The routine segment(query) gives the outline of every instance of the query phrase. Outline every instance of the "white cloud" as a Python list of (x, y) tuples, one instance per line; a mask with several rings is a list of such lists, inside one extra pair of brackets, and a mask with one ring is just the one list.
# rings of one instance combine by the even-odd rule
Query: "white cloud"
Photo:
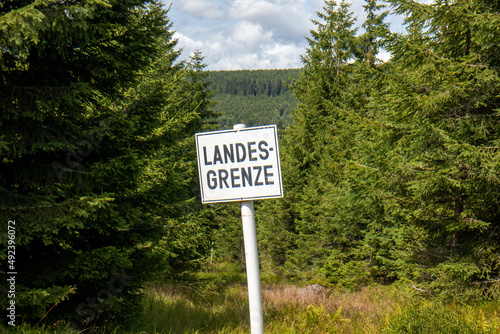
[(254, 53), (249, 53), (245, 54), (241, 54), (221, 57), (216, 63), (212, 66), (214, 70), (235, 70), (246, 69), (261, 68), (259, 64), (259, 56)]
[(294, 44), (274, 44), (269, 49), (265, 50), (264, 54), (266, 59), (269, 59), (270, 63), (277, 67), (274, 68), (295, 68), (301, 66), (300, 57), (298, 59), (296, 55), (300, 55), (303, 51), (303, 48), (298, 46)]
[(210, 2), (202, 0), (182, 0), (180, 3), (180, 10), (193, 14), (196, 18), (218, 19), (222, 18), (223, 15), (221, 10), (214, 2)]
[(170, 16), (174, 24), (175, 33), (174, 37), (178, 39), (178, 47), (183, 49), (182, 58), (187, 59), (195, 49), (200, 49), (205, 57), (204, 61), (210, 70), (251, 69), (268, 68), (286, 68), (301, 67), (300, 55), (305, 52), (306, 37), (313, 26), (309, 19), (314, 17), (314, 10), (320, 10), (312, 4), (320, 0), (181, 0), (177, 2), (172, 2)]
[(177, 47), (182, 49), (183, 50), (183, 54), (185, 58), (190, 56), (196, 49), (201, 49), (203, 43), (199, 41), (196, 41), (185, 35), (179, 32), (175, 32), (173, 36), (173, 38), (178, 40), (178, 44)]
[(285, 68), (297, 68), (301, 66), (300, 59), (300, 54), (303, 50), (303, 47), (293, 44), (282, 44), (278, 43), (272, 39), (270, 34), (264, 34), (259, 26), (248, 24), (238, 24), (232, 35), (227, 35), (219, 33), (205, 40), (194, 40), (178, 32), (173, 36), (179, 40), (179, 47), (183, 49), (183, 54), (185, 59), (192, 54), (195, 49), (201, 49), (204, 56), (206, 56), (204, 62), (209, 65), (210, 70), (264, 69)]
[(304, 9), (304, 1), (283, 0), (279, 1), (247, 0), (236, 0), (231, 8), (229, 12), (229, 16), (236, 19), (242, 19), (259, 24), (265, 29), (273, 32), (278, 39), (299, 41), (307, 35), (309, 30), (312, 26), (309, 15)]
[[(195, 49), (200, 49), (205, 57), (205, 62), (210, 70), (263, 69), (274, 68), (296, 68), (302, 66), (300, 55), (305, 54), (307, 44), (306, 37), (310, 37), (310, 29), (316, 29), (310, 19), (317, 19), (316, 11), (322, 12), (323, 0), (181, 0), (172, 2), (170, 14), (176, 32), (175, 37), (179, 39), (179, 47), (183, 48), (182, 58), (187, 59)], [(352, 10), (358, 18), (358, 27), (364, 19), (363, 6), (365, 0), (353, 0)], [(390, 56), (385, 52), (381, 52), (378, 57), (386, 60)]]
[(391, 57), (391, 55), (388, 51), (384, 50), (382, 50), (377, 54), (377, 58), (384, 62), (388, 61)]
[(272, 39), (273, 35), (272, 32), (264, 32), (262, 28), (259, 24), (255, 24), (247, 21), (241, 21), (234, 26), (234, 31), (232, 35), (233, 39), (237, 42), (249, 46), (254, 46), (257, 44), (261, 44), (272, 43)]

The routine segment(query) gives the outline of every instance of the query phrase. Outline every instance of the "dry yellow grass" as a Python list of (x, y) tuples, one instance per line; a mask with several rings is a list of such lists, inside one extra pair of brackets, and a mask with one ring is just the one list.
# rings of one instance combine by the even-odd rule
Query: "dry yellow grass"
[(288, 328), (290, 333), (335, 333), (376, 333), (380, 332), (386, 321), (406, 298), (402, 295), (398, 296), (393, 289), (376, 286), (363, 288), (355, 292), (329, 291), (325, 294), (321, 294), (302, 299), (296, 297), (300, 288), (292, 285), (283, 285), (281, 286), (268, 286), (262, 289), (263, 306), (267, 321), (266, 328), (275, 330)]

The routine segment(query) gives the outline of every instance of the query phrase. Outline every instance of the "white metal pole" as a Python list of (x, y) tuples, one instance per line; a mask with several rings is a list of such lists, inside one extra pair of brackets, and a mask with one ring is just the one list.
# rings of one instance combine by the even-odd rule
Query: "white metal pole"
[(254, 202), (252, 201), (242, 201), (241, 206), (243, 230), (246, 264), (247, 279), (249, 299), (250, 318), (251, 330), (251, 334), (263, 334), (263, 317), (260, 278), (257, 241), (254, 208)]
[[(261, 292), (260, 277), (258, 254), (257, 240), (254, 209), (254, 201), (241, 201), (241, 208), (243, 231), (245, 252), (247, 279), (249, 302), (251, 333), (254, 334), (263, 334), (263, 316)], [(246, 127), (244, 124), (237, 124), (232, 128), (237, 129), (242, 129)]]

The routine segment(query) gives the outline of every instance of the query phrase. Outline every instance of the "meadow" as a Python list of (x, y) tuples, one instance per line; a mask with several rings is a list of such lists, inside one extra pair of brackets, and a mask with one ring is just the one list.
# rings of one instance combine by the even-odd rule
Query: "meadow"
[[(459, 334), (500, 333), (500, 302), (489, 302), (473, 305), (455, 303), (444, 304), (416, 295), (412, 288), (401, 285), (386, 286), (374, 285), (350, 291), (329, 287), (327, 293), (304, 299), (297, 299), (297, 293), (303, 285), (283, 281), (278, 277), (262, 273), (262, 294), (265, 328), (265, 333), (308, 333), (312, 334), (331, 333), (347, 334), (378, 333), (390, 334), (401, 333), (455, 333)], [(143, 309), (141, 316), (132, 320), (127, 326), (114, 324), (104, 328), (75, 331), (70, 329), (61, 322), (53, 325), (36, 328), (25, 326), (18, 327), (10, 333), (35, 334), (62, 333), (167, 334), (207, 334), (211, 333), (226, 334), (250, 333), (247, 290), (244, 268), (233, 264), (215, 264), (207, 270), (197, 273), (196, 281), (183, 285), (171, 285), (157, 282), (148, 285), (144, 290)]]

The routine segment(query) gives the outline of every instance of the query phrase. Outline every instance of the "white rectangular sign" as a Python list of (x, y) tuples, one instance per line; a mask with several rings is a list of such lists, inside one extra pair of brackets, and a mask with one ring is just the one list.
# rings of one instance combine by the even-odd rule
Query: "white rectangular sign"
[(241, 201), (271, 198), (283, 197), (283, 193), (279, 155), (277, 132), (275, 125), (200, 133), (196, 133), (196, 139), (199, 175), (201, 188), (202, 203)]

